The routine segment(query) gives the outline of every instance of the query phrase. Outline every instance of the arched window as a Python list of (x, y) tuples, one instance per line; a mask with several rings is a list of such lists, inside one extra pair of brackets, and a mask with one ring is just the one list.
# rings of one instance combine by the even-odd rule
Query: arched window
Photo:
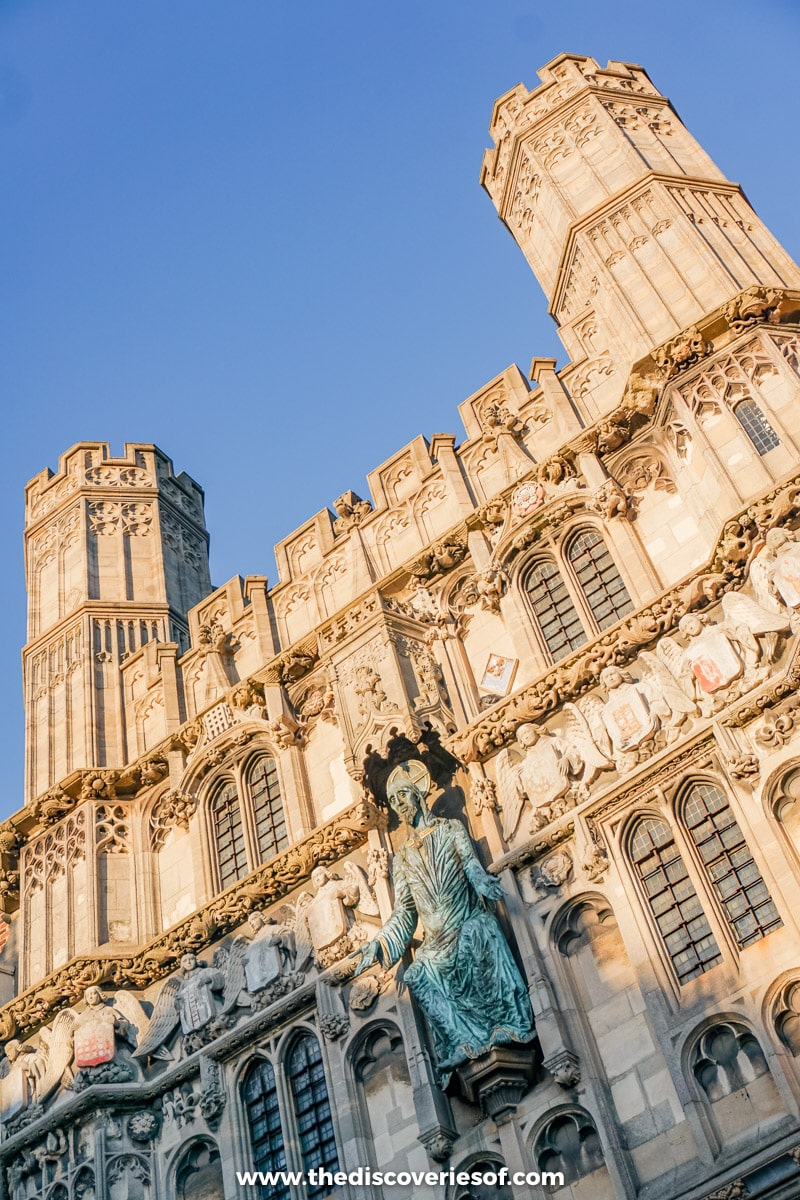
[(224, 1185), (219, 1151), (215, 1145), (205, 1141), (197, 1141), (185, 1150), (175, 1176), (177, 1200), (224, 1200)]
[[(286, 1068), (294, 1109), (304, 1170), (307, 1174), (313, 1169), (335, 1172), (340, 1168), (329, 1099), (320, 1046), (315, 1036), (309, 1033), (302, 1036), (294, 1043), (288, 1057)], [(308, 1183), (306, 1192), (310, 1200), (327, 1193), (330, 1189), (325, 1184), (313, 1187)]]
[(587, 1114), (580, 1112), (567, 1112), (554, 1117), (544, 1128), (537, 1139), (535, 1153), (539, 1172), (561, 1172), (566, 1185), (571, 1184), (604, 1166), (604, 1155), (596, 1129)]
[(800, 769), (794, 767), (784, 778), (773, 800), (773, 812), (787, 839), (796, 852), (800, 855)]
[(274, 759), (266, 756), (258, 756), (250, 766), (247, 777), (249, 795), (251, 800), (259, 858), (262, 863), (272, 857), (288, 845), (288, 839), (277, 769)]
[(774, 1008), (774, 1016), (776, 1031), (781, 1041), (794, 1057), (800, 1057), (800, 982), (793, 980), (782, 989)]
[(509, 1183), (499, 1184), (500, 1174), (504, 1168), (503, 1161), (492, 1158), (485, 1158), (460, 1165), (455, 1176), (466, 1175), (470, 1176), (470, 1182), (455, 1193), (455, 1200), (512, 1200), (512, 1189)]
[(353, 1073), (357, 1086), (359, 1110), (369, 1158), (372, 1166), (378, 1168), (383, 1165), (380, 1159), (381, 1147), (391, 1143), (398, 1154), (412, 1151), (416, 1138), (416, 1127), (414, 1099), (401, 1033), (393, 1024), (371, 1026), (356, 1044), (352, 1052)]
[(739, 1021), (725, 1019), (707, 1028), (692, 1049), (689, 1064), (696, 1081), (702, 1091), (721, 1144), (727, 1144), (734, 1138), (757, 1129), (761, 1135), (771, 1121), (780, 1120), (786, 1113), (762, 1049), (752, 1031)]
[(223, 784), (214, 795), (211, 806), (214, 842), (216, 847), (221, 887), (225, 888), (243, 877), (248, 871), (245, 837), (241, 809), (236, 785), (232, 780)]
[(630, 843), (630, 854), (644, 889), (647, 899), (680, 983), (684, 984), (722, 961), (720, 951), (667, 822), (653, 817), (646, 817), (639, 820), (633, 830)]
[(587, 636), (560, 571), (552, 560), (544, 559), (534, 563), (525, 580), (525, 587), (538, 625), (553, 661), (557, 661), (587, 641)]
[(593, 529), (584, 529), (571, 539), (567, 551), (567, 558), (590, 607), (600, 631), (607, 628), (633, 609), (633, 603), (617, 568), (601, 536)]
[[(266, 1172), (278, 1172), (287, 1170), (286, 1157), (274, 1071), (270, 1063), (265, 1060), (259, 1060), (250, 1067), (243, 1081), (242, 1091), (250, 1137), (253, 1170)], [(290, 1192), (286, 1183), (262, 1184), (259, 1200), (289, 1200)]]
[(719, 787), (707, 782), (701, 782), (692, 786), (684, 801), (683, 819), (697, 848), (714, 890), (730, 923), (739, 946), (743, 948), (752, 944), (783, 924), (724, 793)]
[(756, 450), (761, 457), (781, 444), (780, 438), (769, 422), (757, 403), (751, 399), (746, 399), (737, 404), (734, 409), (734, 414)]

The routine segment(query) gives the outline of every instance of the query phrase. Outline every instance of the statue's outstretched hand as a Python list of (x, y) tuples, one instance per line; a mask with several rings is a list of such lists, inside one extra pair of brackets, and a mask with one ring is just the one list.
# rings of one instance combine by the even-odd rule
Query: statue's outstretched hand
[(479, 892), (488, 900), (497, 901), (503, 899), (504, 895), (503, 887), (500, 881), (497, 877), (486, 874), (485, 878)]
[(357, 964), (354, 973), (354, 977), (360, 974), (378, 961), (378, 942), (374, 940), (366, 943), (361, 949)]

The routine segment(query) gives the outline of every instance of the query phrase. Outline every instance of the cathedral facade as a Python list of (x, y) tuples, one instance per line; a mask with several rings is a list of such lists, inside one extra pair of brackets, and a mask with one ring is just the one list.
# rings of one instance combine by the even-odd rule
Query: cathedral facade
[[(794, 1200), (800, 1181), (800, 536), (800, 271), (638, 66), (564, 54), (542, 69), (536, 88), (517, 87), (496, 102), (480, 180), (543, 287), (570, 360), (508, 367), (459, 406), (466, 437), (421, 435), (368, 475), (369, 500), (348, 491), (277, 545), (278, 580), (248, 575), (211, 590), (202, 489), (153, 445), (77, 444), (27, 485), (25, 529), (29, 624), (23, 659), (26, 720), (25, 803), (0, 828), (0, 886), (5, 944), (0, 959), (0, 1194), (10, 1200), (380, 1200), (526, 1200)], [(517, 1028), (445, 1051), (444, 1024), (463, 1015), (476, 979), (491, 1011), (522, 981)], [(470, 913), (440, 918), (409, 874), (435, 840)], [(406, 830), (389, 804), (398, 770), (406, 771), (429, 825)], [(465, 965), (446, 957), (470, 923), (483, 931)], [(446, 998), (442, 1011), (420, 983), (426, 970)], [(405, 931), (392, 951), (403, 891)]]

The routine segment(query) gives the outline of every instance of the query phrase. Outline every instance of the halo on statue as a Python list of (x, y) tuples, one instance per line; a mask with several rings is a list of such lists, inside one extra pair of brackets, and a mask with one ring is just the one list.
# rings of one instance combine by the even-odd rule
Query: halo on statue
[(429, 794), (432, 786), (432, 781), (430, 773), (425, 765), (419, 760), (411, 760), (401, 764), (393, 769), (386, 782), (386, 794), (390, 801), (394, 793), (402, 787), (413, 786), (419, 795), (424, 797)]

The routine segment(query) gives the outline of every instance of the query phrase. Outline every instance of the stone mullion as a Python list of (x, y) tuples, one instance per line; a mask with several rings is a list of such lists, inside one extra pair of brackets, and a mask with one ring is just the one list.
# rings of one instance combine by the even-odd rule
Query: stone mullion
[[(732, 407), (724, 397), (720, 396), (718, 401), (722, 416), (714, 424), (715, 430), (726, 429), (729, 435), (735, 434), (741, 448), (751, 460), (747, 465), (747, 474), (749, 479), (755, 475), (758, 481), (742, 494), (737, 483), (740, 473), (735, 470), (727, 472), (740, 496), (740, 503), (756, 498), (769, 489), (775, 482), (772, 476), (763, 463), (760, 455), (736, 417)], [(758, 402), (758, 397), (751, 397)]]

